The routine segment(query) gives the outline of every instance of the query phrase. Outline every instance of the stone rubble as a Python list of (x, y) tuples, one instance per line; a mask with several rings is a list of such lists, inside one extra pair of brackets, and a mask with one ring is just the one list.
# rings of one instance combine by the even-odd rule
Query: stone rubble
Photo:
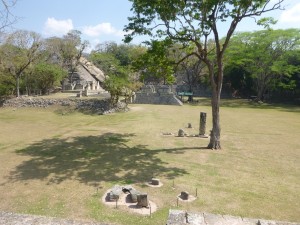
[(119, 102), (115, 107), (111, 107), (110, 104), (109, 99), (49, 99), (33, 97), (22, 97), (18, 98), (15, 98), (7, 100), (3, 102), (3, 107), (11, 107), (16, 108), (29, 107), (33, 107), (46, 108), (54, 105), (61, 106), (72, 107), (79, 111), (88, 111), (100, 115), (118, 112), (128, 111), (127, 103)]

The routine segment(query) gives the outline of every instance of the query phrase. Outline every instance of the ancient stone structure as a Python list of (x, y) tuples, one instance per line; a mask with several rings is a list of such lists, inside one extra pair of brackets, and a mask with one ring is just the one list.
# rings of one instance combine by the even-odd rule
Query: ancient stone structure
[(96, 114), (107, 114), (117, 112), (127, 111), (128, 109), (127, 105), (123, 102), (119, 102), (116, 106), (112, 107), (109, 99), (83, 99), (79, 98), (57, 99), (50, 99), (35, 97), (23, 97), (19, 98), (15, 98), (7, 100), (3, 102), (3, 107), (12, 107), (16, 108), (27, 107), (37, 107), (46, 108), (55, 105), (61, 106), (72, 107), (76, 110), (83, 111), (89, 111)]
[[(197, 213), (193, 212), (188, 212), (181, 210), (176, 210), (170, 209), (166, 225), (186, 225), (184, 224), (193, 225), (211, 225), (215, 224), (224, 225), (259, 225), (257, 224), (266, 225), (300, 225), (300, 223), (296, 223), (277, 221), (272, 220), (254, 219), (238, 217), (235, 217), (227, 215), (219, 215), (201, 212)], [(82, 220), (66, 219), (50, 217), (33, 215), (25, 214), (20, 214), (8, 212), (0, 212), (0, 224), (7, 225), (22, 225), (35, 224), (52, 225), (56, 224), (71, 225), (111, 225), (111, 224), (99, 222)]]
[(171, 105), (182, 105), (182, 102), (178, 99), (173, 91), (172, 91), (170, 86), (164, 85), (158, 86), (150, 85), (146, 85), (142, 87), (140, 91), (136, 92), (136, 95), (133, 101), (133, 103), (140, 104), (152, 104)]
[(187, 135), (183, 129), (179, 129), (178, 133), (178, 137), (185, 137)]
[(182, 191), (180, 195), (180, 198), (183, 200), (188, 200), (189, 198), (189, 193), (185, 191)]
[(108, 198), (110, 201), (114, 201), (118, 200), (122, 192), (122, 187), (118, 185), (115, 185), (108, 194)]
[(145, 193), (141, 194), (140, 193), (137, 197), (137, 205), (141, 207), (147, 207), (149, 206), (148, 195)]
[(136, 189), (132, 189), (131, 191), (130, 189), (130, 197), (132, 202), (134, 203), (138, 202), (138, 197), (141, 193), (137, 190)]
[(205, 112), (201, 112), (200, 115), (200, 120), (199, 135), (201, 136), (205, 136), (206, 128), (206, 114)]
[(186, 224), (193, 225), (212, 225), (216, 224), (225, 225), (300, 225), (299, 223), (294, 223), (278, 221), (258, 219), (253, 219), (247, 218), (237, 217), (226, 215), (219, 215), (202, 212), (197, 213), (184, 211), (182, 210), (174, 210), (170, 209), (168, 219), (166, 225), (182, 225)]
[(84, 91), (83, 95), (87, 96), (89, 95), (101, 93), (106, 91), (101, 87), (101, 86), (105, 79), (105, 76), (103, 72), (93, 64), (85, 59), (86, 58), (81, 57), (74, 73), (70, 73), (68, 77), (64, 80), (62, 85), (62, 89), (64, 92), (73, 91)]
[(160, 181), (160, 180), (156, 178), (152, 178), (151, 180), (151, 184), (154, 185), (159, 185)]
[(138, 198), (138, 195), (142, 193), (132, 187), (131, 185), (126, 185), (128, 186), (124, 186), (123, 185), (122, 190), (124, 193), (129, 193), (130, 195), (130, 199), (132, 203), (136, 203)]

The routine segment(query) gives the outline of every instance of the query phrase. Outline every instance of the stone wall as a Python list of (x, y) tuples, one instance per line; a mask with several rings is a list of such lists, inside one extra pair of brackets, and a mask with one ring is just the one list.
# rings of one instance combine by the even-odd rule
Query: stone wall
[(182, 105), (182, 103), (176, 96), (170, 87), (165, 85), (160, 86), (146, 85), (142, 87), (142, 89), (138, 92), (137, 92), (133, 101), (133, 103), (140, 104), (152, 104), (171, 105)]
[(22, 97), (18, 98), (15, 98), (3, 101), (2, 107), (12, 107), (16, 108), (27, 107), (35, 107), (46, 108), (52, 106), (60, 106), (71, 107), (79, 111), (87, 111), (93, 113), (100, 114), (104, 114), (123, 111), (127, 111), (128, 109), (126, 103), (120, 102), (114, 107), (110, 107), (110, 99), (74, 99), (50, 99), (34, 97)]
[(104, 223), (92, 221), (79, 220), (67, 219), (58, 218), (42, 216), (25, 214), (20, 214), (8, 212), (0, 212), (0, 224), (3, 225), (32, 225), (36, 224), (36, 225), (40, 224), (45, 225), (109, 225), (108, 223)]
[(170, 209), (168, 219), (166, 225), (182, 225), (186, 224), (193, 225), (212, 225), (216, 224), (229, 225), (300, 225), (299, 223), (294, 223), (278, 221), (258, 219), (253, 219), (247, 218), (237, 217), (226, 215), (221, 215), (206, 213), (200, 213), (188, 212), (181, 210), (174, 210)]

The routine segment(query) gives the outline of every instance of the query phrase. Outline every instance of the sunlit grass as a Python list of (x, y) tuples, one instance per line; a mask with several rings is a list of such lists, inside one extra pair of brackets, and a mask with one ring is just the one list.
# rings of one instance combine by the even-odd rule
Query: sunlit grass
[[(199, 99), (199, 102), (182, 106), (131, 105), (131, 112), (101, 116), (84, 114), (61, 107), (44, 109), (28, 108), (0, 108), (0, 210), (70, 218), (89, 219), (122, 224), (165, 224), (169, 208), (176, 208), (176, 196), (183, 190), (195, 194), (197, 188), (198, 197), (196, 201), (187, 204), (181, 203), (178, 208), (187, 210), (234, 215), (246, 217), (293, 221), (300, 221), (300, 144), (299, 140), (300, 128), (300, 107), (279, 105), (258, 104), (244, 100), (223, 100), (221, 110), (222, 140), (222, 151), (205, 150), (209, 140), (192, 137), (179, 138), (175, 137), (180, 127), (190, 134), (198, 134), (200, 112), (207, 112), (207, 134), (211, 128), (211, 111), (208, 99)], [(132, 184), (138, 189), (148, 193), (152, 201), (156, 202), (159, 208), (152, 218), (128, 213), (120, 209), (113, 209), (101, 204), (101, 197), (113, 184)], [(165, 184), (160, 188), (152, 189), (143, 184), (154, 175)], [(187, 129), (187, 123), (192, 123), (193, 129)], [(172, 136), (163, 136), (165, 132), (175, 134)]]

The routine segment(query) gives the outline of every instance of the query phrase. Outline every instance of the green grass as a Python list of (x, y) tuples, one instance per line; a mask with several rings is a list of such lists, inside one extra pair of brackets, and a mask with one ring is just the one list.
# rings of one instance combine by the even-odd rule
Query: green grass
[[(172, 136), (162, 136), (163, 131), (177, 134), (178, 128), (183, 128), (190, 134), (198, 134), (200, 112), (207, 112), (207, 134), (211, 126), (211, 112), (208, 99), (200, 99), (198, 103), (181, 106), (131, 105), (131, 112), (100, 116), (84, 114), (61, 107), (43, 109), (29, 108), (20, 109), (0, 108), (0, 210), (70, 218), (86, 219), (121, 224), (165, 224), (169, 208), (176, 208), (176, 196), (184, 190), (194, 194), (197, 187), (198, 199), (188, 204), (181, 203), (179, 209), (234, 215), (238, 216), (300, 222), (300, 144), (299, 140), (300, 128), (300, 107), (252, 103), (244, 100), (223, 100), (221, 110), (222, 142), (223, 149), (219, 151), (205, 150), (209, 140), (192, 137), (180, 138)], [(153, 214), (153, 218), (127, 213), (121, 209), (112, 209), (102, 204), (101, 197), (113, 184), (133, 184), (136, 188), (149, 194), (151, 200), (157, 203), (158, 211)], [(151, 188), (143, 184), (154, 174), (165, 184), (160, 188)], [(193, 129), (186, 128), (188, 123), (192, 123)]]

